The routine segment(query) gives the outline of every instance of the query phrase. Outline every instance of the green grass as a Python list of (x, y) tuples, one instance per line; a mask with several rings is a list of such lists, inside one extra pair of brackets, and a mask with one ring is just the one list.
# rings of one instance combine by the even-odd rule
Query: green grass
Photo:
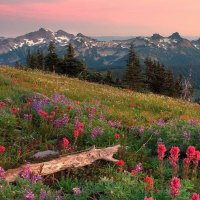
[[(104, 108), (107, 112), (107, 117), (114, 119), (119, 120), (128, 125), (135, 124), (145, 124), (149, 121), (155, 120), (161, 118), (168, 120), (179, 119), (187, 120), (194, 119), (200, 122), (200, 106), (197, 104), (193, 104), (179, 99), (175, 99), (150, 93), (140, 93), (123, 89), (114, 88), (106, 85), (97, 84), (57, 75), (52, 73), (47, 74), (40, 71), (24, 71), (7, 67), (0, 67), (0, 98), (16, 98), (28, 92), (39, 92), (48, 96), (56, 92), (61, 93), (74, 100), (81, 101), (100, 100)], [(133, 102), (137, 105), (134, 107), (130, 106)]]

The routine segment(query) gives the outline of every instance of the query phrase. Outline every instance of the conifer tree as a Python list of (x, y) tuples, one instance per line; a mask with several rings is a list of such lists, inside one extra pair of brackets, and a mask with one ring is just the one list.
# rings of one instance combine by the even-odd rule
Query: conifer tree
[(28, 68), (29, 68), (31, 64), (30, 65), (31, 61), (31, 53), (29, 48), (28, 50), (26, 60), (26, 64)]
[(37, 69), (45, 70), (44, 69), (44, 63), (45, 65), (44, 60), (44, 56), (42, 50), (38, 49), (36, 54), (37, 62)]
[(104, 82), (109, 85), (110, 85), (114, 84), (113, 75), (112, 77), (112, 72), (109, 70), (108, 70), (105, 77)]
[(127, 87), (131, 89), (139, 91), (142, 88), (143, 84), (142, 75), (140, 67), (139, 59), (136, 54), (134, 50), (133, 45), (131, 45), (128, 56), (126, 72), (125, 71), (125, 76), (124, 80)]
[(75, 51), (71, 43), (69, 43), (66, 55), (64, 56), (64, 60), (59, 62), (58, 71), (61, 73), (67, 74), (74, 77), (78, 77), (82, 72), (86, 70), (86, 67), (84, 63), (76, 58), (75, 57)]
[(181, 98), (181, 96), (183, 92), (183, 76), (181, 75), (179, 75), (178, 79), (175, 80), (175, 92), (174, 97)]
[(49, 44), (48, 51), (48, 53), (46, 57), (45, 58), (45, 69), (52, 72), (55, 71), (56, 71), (57, 61), (58, 63), (58, 57), (55, 51), (55, 45), (53, 41), (52, 40)]

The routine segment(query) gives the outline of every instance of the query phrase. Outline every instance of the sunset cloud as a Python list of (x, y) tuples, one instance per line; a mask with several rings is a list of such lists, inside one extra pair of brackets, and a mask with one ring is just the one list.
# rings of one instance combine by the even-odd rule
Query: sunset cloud
[[(195, 0), (191, 1), (187, 0), (116, 0), (107, 1), (109, 0), (36, 0), (32, 1), (26, 0), (0, 0), (0, 20), (1, 30), (0, 35), (8, 34), (9, 35), (14, 35), (32, 30), (42, 26), (56, 30), (57, 28), (61, 28), (69, 32), (81, 32), (88, 35), (150, 35), (156, 32), (167, 35), (177, 31), (184, 35), (191, 35), (195, 36), (200, 35), (200, 28), (198, 25), (200, 17), (200, 0)], [(15, 25), (13, 30), (12, 26), (8, 26), (8, 23)]]

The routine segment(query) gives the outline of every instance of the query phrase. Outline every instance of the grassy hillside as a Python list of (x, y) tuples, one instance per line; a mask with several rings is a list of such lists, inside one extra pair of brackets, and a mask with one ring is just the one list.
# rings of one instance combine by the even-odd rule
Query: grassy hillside
[(59, 93), (63, 94), (67, 97), (81, 102), (95, 100), (99, 100), (102, 104), (107, 116), (114, 119), (119, 120), (128, 125), (136, 124), (143, 124), (161, 118), (166, 120), (171, 119), (182, 119), (187, 120), (191, 119), (200, 120), (200, 107), (198, 104), (194, 104), (177, 99), (173, 99), (168, 97), (151, 94), (144, 94), (126, 90), (114, 88), (109, 86), (90, 83), (76, 79), (69, 78), (64, 76), (59, 76), (55, 74), (44, 74), (43, 72), (35, 71), (23, 71), (7, 67), (0, 67), (0, 97), (3, 98), (5, 97), (16, 98), (25, 93), (39, 92), (48, 96), (55, 93)]
[[(200, 199), (197, 193), (195, 198), (191, 198), (194, 192), (200, 193), (200, 171), (199, 167), (200, 155), (200, 105), (162, 96), (140, 93), (87, 82), (50, 73), (29, 70), (25, 71), (7, 67), (0, 67), (0, 200), (7, 200), (97, 200), (169, 200), (173, 199), (180, 200)], [(70, 155), (90, 148), (94, 145), (99, 148), (111, 146), (120, 144), (120, 149), (114, 157), (117, 161), (113, 162), (105, 160), (99, 160), (88, 166), (69, 169), (50, 175), (42, 177), (40, 173), (31, 171), (28, 163), (47, 161), (56, 158), (49, 155), (44, 158), (34, 158), (35, 153), (43, 153), (49, 150), (53, 151), (57, 156)], [(27, 164), (22, 169), (15, 184), (9, 184), (4, 180), (6, 175), (5, 170), (17, 167), (23, 164)]]

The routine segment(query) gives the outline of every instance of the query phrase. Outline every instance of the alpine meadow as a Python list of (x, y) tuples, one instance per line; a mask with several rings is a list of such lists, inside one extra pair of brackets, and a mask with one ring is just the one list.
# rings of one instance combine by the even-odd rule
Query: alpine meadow
[(200, 44), (198, 23), (200, 4), (198, 0), (191, 1), (171, 0), (143, 0), (139, 1), (119, 0), (112, 1), (100, 0), (66, 0), (37, 1), (13, 0), (7, 1), (1, 0), (0, 5), (0, 23), (1, 27), (0, 36), (0, 200), (200, 200), (200, 95), (199, 91), (200, 75)]

